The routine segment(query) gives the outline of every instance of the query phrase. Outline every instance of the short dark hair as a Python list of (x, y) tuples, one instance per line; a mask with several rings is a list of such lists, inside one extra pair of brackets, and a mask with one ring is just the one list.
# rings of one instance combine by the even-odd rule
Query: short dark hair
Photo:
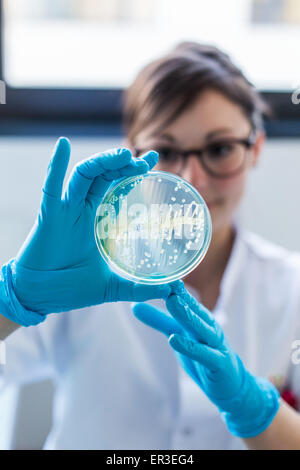
[(217, 90), (233, 102), (239, 105), (251, 124), (254, 131), (263, 128), (263, 115), (270, 115), (270, 109), (257, 90), (238, 67), (234, 64), (227, 54), (214, 46), (190, 42), (181, 42), (170, 53), (150, 63), (141, 70), (132, 84), (124, 93), (123, 112), (125, 131), (129, 139), (133, 144), (137, 134), (144, 128), (155, 121), (159, 115), (164, 116), (164, 127), (172, 122), (193, 103), (196, 97), (202, 92), (209, 89)]

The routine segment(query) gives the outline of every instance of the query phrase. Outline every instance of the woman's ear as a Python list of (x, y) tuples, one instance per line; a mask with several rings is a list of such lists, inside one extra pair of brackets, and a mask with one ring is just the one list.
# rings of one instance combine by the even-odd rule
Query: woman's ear
[(253, 151), (253, 167), (257, 166), (262, 150), (266, 140), (266, 136), (264, 131), (260, 130), (261, 131), (258, 131), (256, 136), (256, 140), (254, 144), (252, 149)]

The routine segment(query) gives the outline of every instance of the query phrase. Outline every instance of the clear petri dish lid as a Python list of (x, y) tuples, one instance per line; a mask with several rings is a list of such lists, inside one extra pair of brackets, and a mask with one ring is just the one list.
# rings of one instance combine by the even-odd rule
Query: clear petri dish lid
[(210, 213), (203, 199), (196, 189), (180, 177), (164, 171), (151, 171), (146, 174), (122, 179), (109, 188), (97, 210), (95, 221), (95, 236), (97, 245), (101, 255), (115, 273), (129, 280), (145, 284), (164, 284), (182, 278), (192, 271), (201, 261), (204, 257), (210, 244), (212, 229)]

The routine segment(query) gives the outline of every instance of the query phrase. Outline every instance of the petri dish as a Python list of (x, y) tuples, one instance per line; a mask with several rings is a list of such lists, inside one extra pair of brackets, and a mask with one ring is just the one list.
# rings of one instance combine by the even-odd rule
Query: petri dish
[(212, 227), (210, 214), (204, 200), (194, 187), (178, 176), (164, 171), (151, 171), (146, 174), (132, 177), (126, 177), (116, 182), (109, 188), (97, 210), (95, 221), (95, 236), (97, 245), (101, 255), (115, 273), (129, 280), (145, 284), (164, 284), (182, 278), (192, 271), (201, 261), (204, 257), (211, 241)]

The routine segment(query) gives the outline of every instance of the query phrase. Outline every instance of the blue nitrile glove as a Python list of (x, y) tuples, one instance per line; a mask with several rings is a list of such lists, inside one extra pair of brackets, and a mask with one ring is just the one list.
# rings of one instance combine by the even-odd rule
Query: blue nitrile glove
[[(131, 282), (120, 277), (111, 271), (97, 249), (94, 232), (94, 221), (97, 208), (105, 193), (114, 180), (129, 176), (142, 174), (153, 168), (158, 160), (158, 154), (152, 150), (139, 159), (133, 158), (131, 152), (127, 149), (112, 150), (98, 154), (76, 165), (71, 175), (63, 195), (62, 190), (70, 155), (70, 144), (67, 138), (60, 138), (54, 152), (43, 189), (43, 195), (39, 214), (33, 227), (16, 258), (2, 269), (2, 290), (10, 300), (12, 308), (3, 314), (15, 322), (27, 326), (38, 323), (43, 320), (48, 313), (65, 311), (113, 301), (143, 301), (151, 298), (168, 297), (171, 288), (166, 285), (148, 286)], [(17, 300), (25, 310), (22, 315)]]
[(177, 357), (184, 368), (212, 402), (217, 406), (230, 432), (239, 437), (247, 438), (256, 436), (267, 428), (278, 411), (280, 399), (277, 389), (266, 379), (253, 376), (244, 366), (241, 360), (231, 347), (225, 337), (222, 329), (207, 309), (193, 298), (184, 287), (177, 282), (176, 286), (172, 288), (173, 293), (166, 299), (166, 305), (171, 317), (150, 305), (145, 303), (138, 303), (133, 306), (133, 312), (138, 319), (165, 334), (169, 339), (169, 343), (176, 352)]

